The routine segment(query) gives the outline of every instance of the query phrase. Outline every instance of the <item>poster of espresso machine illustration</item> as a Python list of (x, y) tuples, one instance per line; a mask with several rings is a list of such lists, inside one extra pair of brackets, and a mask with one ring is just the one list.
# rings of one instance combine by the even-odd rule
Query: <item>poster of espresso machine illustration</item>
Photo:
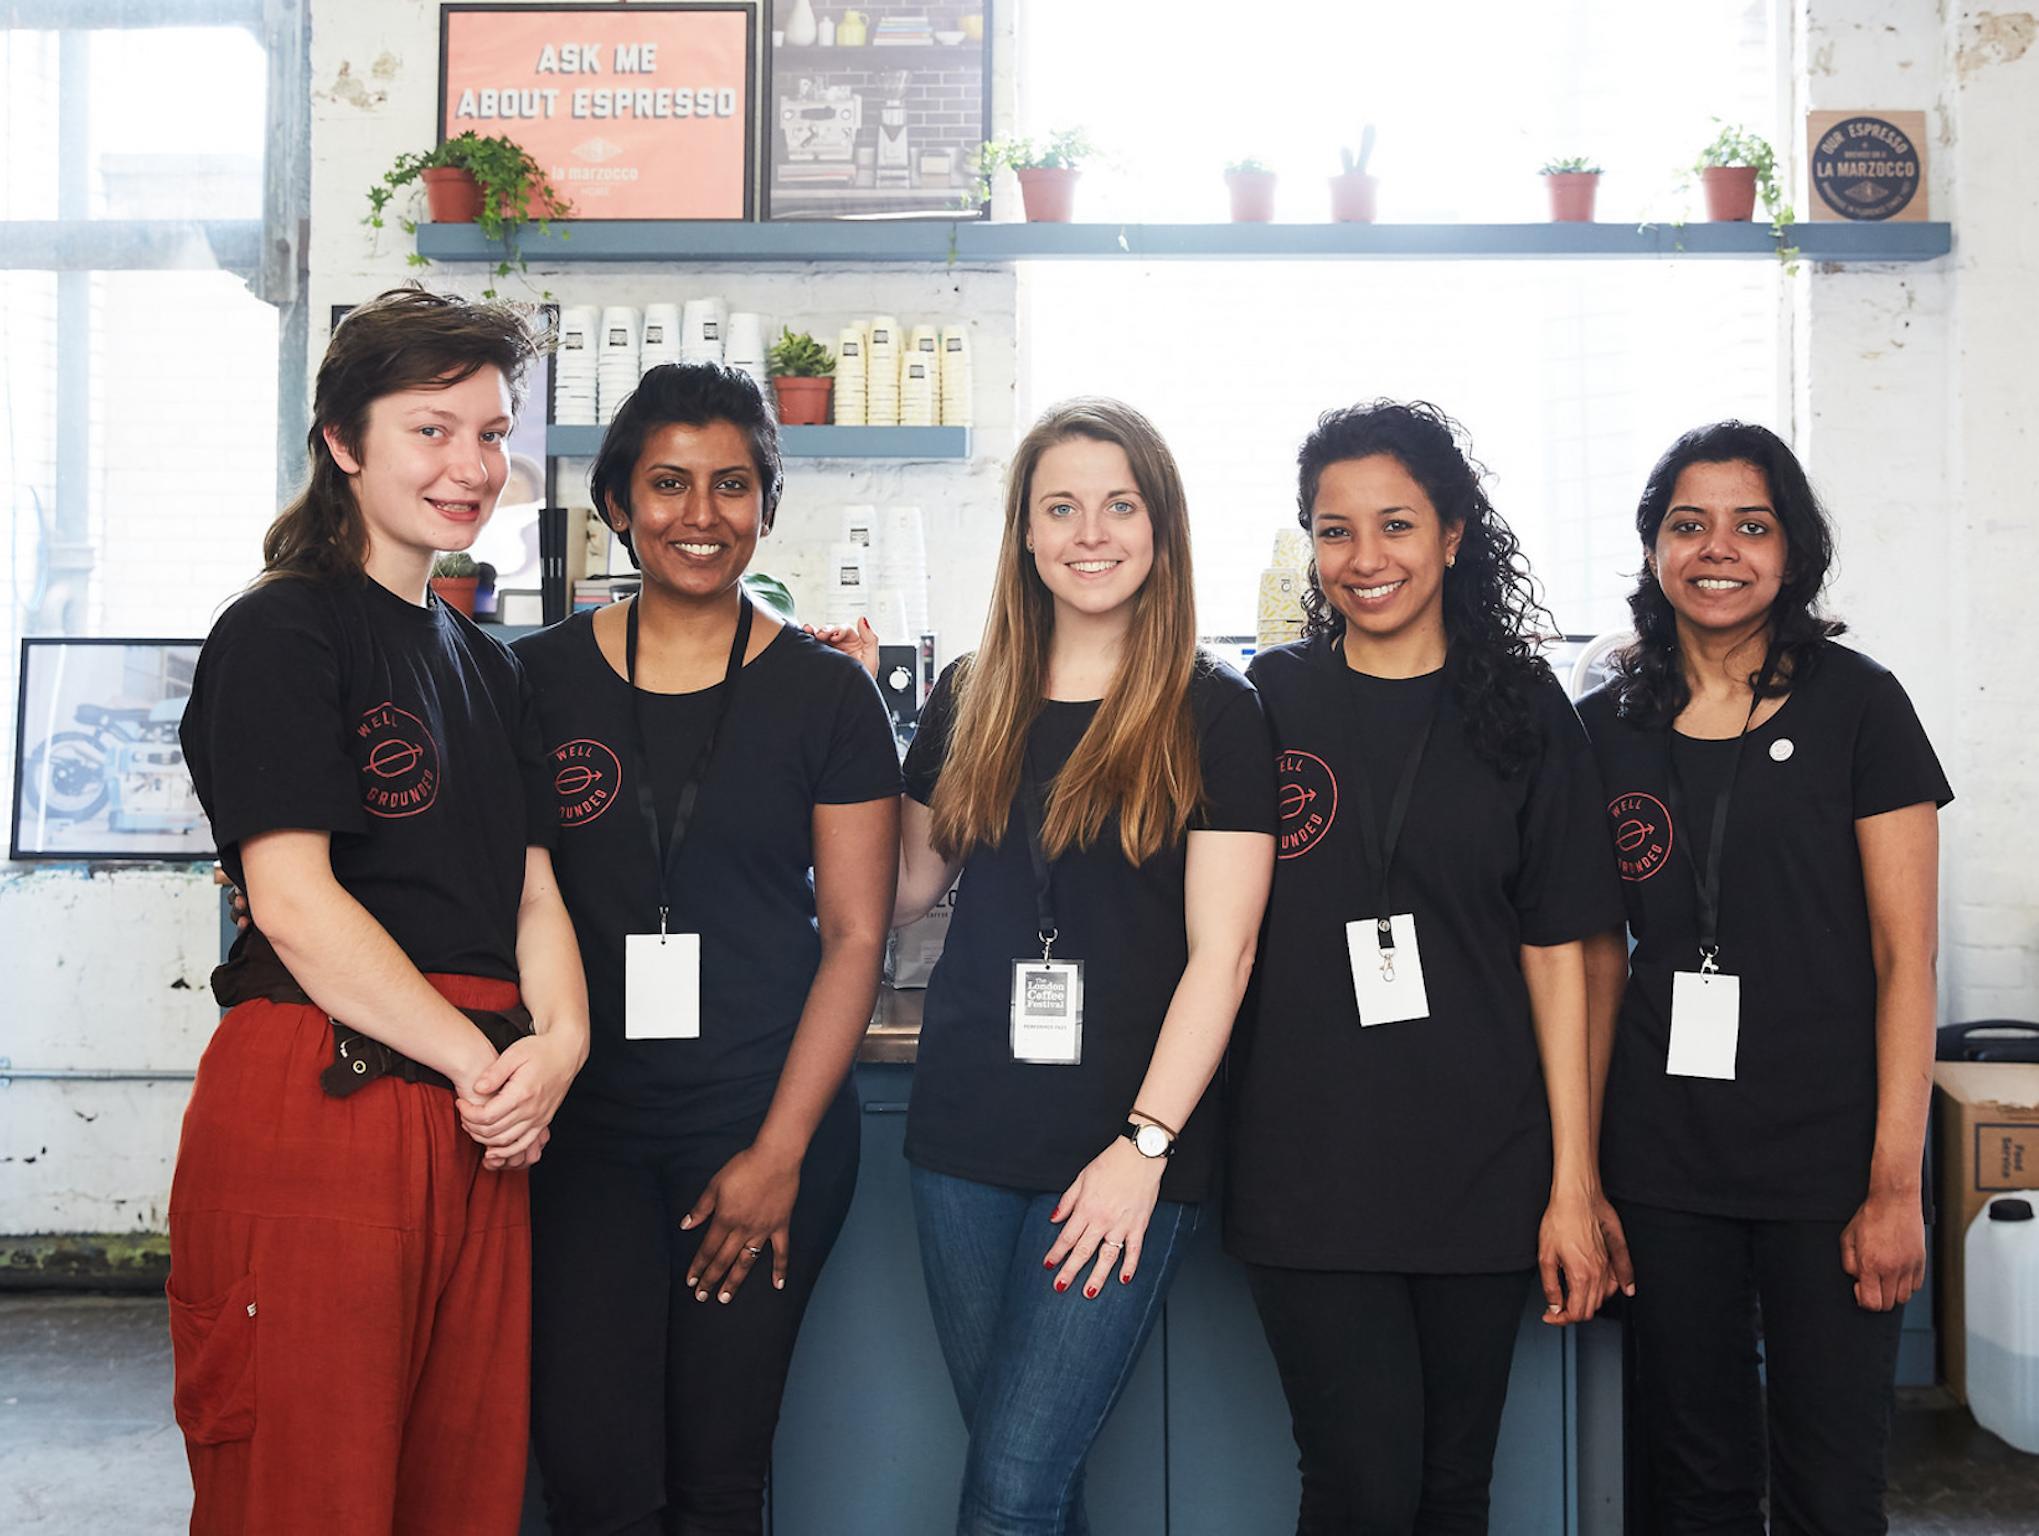
[(766, 116), (772, 132), (766, 215), (775, 220), (914, 216), (983, 217), (976, 181), (980, 147), (988, 134), (989, 0), (966, 0), (960, 9), (930, 10), (925, 0), (871, 0), (862, 8), (829, 9), (811, 0), (772, 0)]

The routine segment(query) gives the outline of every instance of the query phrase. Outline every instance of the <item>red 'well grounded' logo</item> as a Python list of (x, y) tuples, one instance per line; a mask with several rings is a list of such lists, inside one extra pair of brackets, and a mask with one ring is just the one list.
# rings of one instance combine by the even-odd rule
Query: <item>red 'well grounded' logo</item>
[(1634, 883), (1648, 880), (1660, 871), (1668, 861), (1674, 839), (1674, 830), (1669, 812), (1661, 801), (1647, 793), (1629, 792), (1618, 796), (1609, 803), (1608, 809), (1613, 828), (1619, 869), (1623, 879)]
[(563, 829), (584, 826), (600, 817), (614, 801), (620, 785), (620, 762), (612, 748), (594, 739), (574, 739), (553, 748), (549, 754), (555, 769), (554, 785), (559, 824)]
[(1278, 802), (1278, 859), (1291, 859), (1306, 853), (1327, 833), (1336, 817), (1339, 790), (1335, 776), (1323, 760), (1307, 752), (1283, 750), (1276, 754)]
[(422, 721), (413, 714), (386, 701), (364, 712), (355, 728), (356, 752), (362, 780), (364, 808), (372, 815), (387, 818), (404, 818), (424, 812), (435, 802), (441, 783), (440, 757), (436, 742)]

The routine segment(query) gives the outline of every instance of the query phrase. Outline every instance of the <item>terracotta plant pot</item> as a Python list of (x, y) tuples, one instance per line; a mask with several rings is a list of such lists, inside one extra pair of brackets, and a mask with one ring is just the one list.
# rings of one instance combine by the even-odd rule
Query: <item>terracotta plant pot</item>
[(1230, 195), (1231, 217), (1234, 222), (1271, 222), (1274, 217), (1275, 192), (1278, 178), (1274, 173), (1263, 172), (1229, 171), (1224, 175)]
[(433, 577), (430, 581), (431, 590), (448, 606), (471, 618), (474, 614), (476, 592), (479, 578), (474, 576), (464, 577)]
[(1544, 176), (1549, 197), (1550, 219), (1554, 222), (1593, 222), (1599, 172), (1552, 172)]
[(1701, 174), (1709, 221), (1749, 221), (1753, 216), (1757, 191), (1757, 172), (1752, 166), (1706, 167)]
[(1079, 170), (1063, 168), (1029, 168), (1015, 171), (1021, 186), (1025, 217), (1028, 222), (1072, 222), (1076, 184), (1081, 174)]
[(425, 186), (429, 219), (435, 223), (475, 222), (479, 216), (482, 204), (481, 190), (473, 174), (457, 167), (433, 167), (418, 173)]
[(1329, 177), (1332, 219), (1337, 222), (1372, 223), (1375, 219), (1378, 178), (1362, 172), (1348, 172)]
[(773, 378), (771, 382), (776, 397), (779, 420), (782, 425), (823, 425), (828, 423), (834, 381), (832, 377), (808, 377), (787, 376)]

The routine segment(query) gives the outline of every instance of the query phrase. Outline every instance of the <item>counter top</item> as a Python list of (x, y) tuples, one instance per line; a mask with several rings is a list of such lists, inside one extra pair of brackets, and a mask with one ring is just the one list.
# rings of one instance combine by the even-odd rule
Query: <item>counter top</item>
[(888, 984), (881, 984), (869, 1028), (859, 1048), (856, 1060), (861, 1063), (910, 1064), (915, 1063), (926, 993), (924, 988), (896, 989)]

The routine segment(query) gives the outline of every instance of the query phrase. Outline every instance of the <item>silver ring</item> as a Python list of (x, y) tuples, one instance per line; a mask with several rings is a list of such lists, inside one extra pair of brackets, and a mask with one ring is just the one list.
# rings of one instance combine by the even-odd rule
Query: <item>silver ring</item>
[(1121, 1242), (1109, 1240), (1105, 1240), (1100, 1243), (1100, 1249), (1119, 1250), (1124, 1246)]
[(762, 1254), (762, 1245), (745, 1245), (744, 1252), (754, 1259)]

